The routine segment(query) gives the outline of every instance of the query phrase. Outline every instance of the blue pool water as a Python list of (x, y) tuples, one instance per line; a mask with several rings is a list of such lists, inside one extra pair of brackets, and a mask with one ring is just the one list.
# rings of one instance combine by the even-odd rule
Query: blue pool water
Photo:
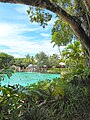
[(6, 85), (11, 84), (9, 85), (19, 84), (23, 86), (26, 86), (33, 83), (37, 83), (38, 81), (47, 80), (47, 79), (52, 80), (54, 78), (60, 78), (60, 74), (46, 74), (42, 73), (30, 72), (17, 72), (13, 74), (10, 78), (10, 79), (6, 76), (4, 80), (4, 81), (1, 82), (2, 87), (4, 85)]

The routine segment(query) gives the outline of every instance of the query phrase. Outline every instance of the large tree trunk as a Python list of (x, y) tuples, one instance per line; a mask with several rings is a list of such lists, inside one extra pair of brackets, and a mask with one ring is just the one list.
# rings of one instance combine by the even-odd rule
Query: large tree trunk
[(86, 48), (82, 46), (84, 50), (84, 52), (85, 64), (89, 69), (90, 67), (90, 55), (86, 49), (84, 49)]
[[(60, 17), (67, 22), (68, 22), (75, 34), (79, 39), (80, 40), (82, 45), (85, 49), (87, 51), (87, 55), (89, 56), (87, 56), (89, 60), (88, 63), (89, 61), (88, 65), (89, 64), (88, 66), (90, 67), (90, 39), (88, 35), (87, 36), (86, 32), (81, 25), (81, 21), (79, 21), (76, 17), (72, 16), (69, 14), (59, 6), (49, 0), (33, 0), (35, 1), (31, 0), (0, 0), (0, 2), (6, 2), (11, 3), (22, 4), (34, 6), (44, 8), (49, 10), (55, 13)], [(88, 10), (90, 7), (90, 5), (89, 0), (86, 0), (85, 4), (86, 4)]]

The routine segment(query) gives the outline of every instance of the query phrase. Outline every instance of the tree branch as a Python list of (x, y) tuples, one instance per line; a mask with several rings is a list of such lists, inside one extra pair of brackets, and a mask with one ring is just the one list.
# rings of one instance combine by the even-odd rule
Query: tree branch
[(90, 0), (85, 0), (83, 1), (85, 5), (88, 12), (90, 13)]
[(78, 21), (79, 20), (69, 14), (59, 6), (49, 0), (33, 0), (35, 1), (31, 0), (0, 0), (0, 2), (2, 2), (7, 3), (5, 2), (10, 3), (22, 4), (29, 5), (39, 7), (44, 8), (51, 11), (55, 13), (64, 20), (69, 23), (69, 24), (73, 30), (75, 34), (80, 40), (82, 44), (88, 51), (90, 54), (90, 39), (85, 32), (84, 29), (83, 29)]

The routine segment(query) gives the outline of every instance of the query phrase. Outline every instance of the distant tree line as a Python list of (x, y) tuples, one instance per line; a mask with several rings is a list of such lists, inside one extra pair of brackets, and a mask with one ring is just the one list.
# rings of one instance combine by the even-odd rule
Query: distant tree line
[(26, 58), (15, 58), (12, 56), (5, 53), (0, 53), (0, 69), (5, 68), (3, 67), (8, 67), (13, 65), (18, 66), (22, 68), (27, 68), (30, 64), (35, 65), (37, 65), (40, 69), (44, 67), (42, 66), (47, 66), (47, 68), (53, 68), (51, 67), (57, 68), (61, 65), (58, 63), (63, 62), (64, 62), (68, 68), (71, 67), (69, 68), (73, 67), (76, 68), (80, 66), (84, 67), (85, 65), (85, 63), (84, 50), (83, 50), (79, 41), (76, 41), (71, 44), (67, 45), (65, 49), (61, 52), (61, 56), (60, 56), (57, 54), (50, 55), (50, 56), (43, 52), (43, 51), (38, 53), (34, 56), (30, 56), (28, 53), (25, 57)]
[(50, 56), (47, 55), (43, 52), (38, 53), (34, 56), (30, 56), (28, 53), (25, 58), (15, 58), (12, 56), (2, 52), (0, 54), (0, 69), (5, 68), (3, 67), (8, 67), (14, 65), (26, 68), (26, 66), (27, 68), (29, 64), (36, 65), (41, 68), (42, 67), (45, 65), (49, 68), (53, 66), (57, 67), (59, 64), (59, 56), (56, 54), (54, 54)]

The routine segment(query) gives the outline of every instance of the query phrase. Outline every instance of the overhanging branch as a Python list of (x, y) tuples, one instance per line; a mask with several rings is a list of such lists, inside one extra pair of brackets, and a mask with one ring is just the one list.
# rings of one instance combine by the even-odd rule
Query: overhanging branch
[(49, 10), (55, 13), (64, 20), (69, 23), (69, 24), (73, 30), (75, 34), (80, 40), (82, 44), (83, 44), (86, 49), (88, 49), (88, 52), (90, 52), (90, 40), (88, 36), (87, 35), (84, 30), (74, 17), (69, 14), (59, 6), (54, 3), (53, 3), (49, 0), (0, 0), (0, 2), (2, 2), (7, 3), (5, 2), (9, 3), (22, 4), (34, 6), (44, 8)]

